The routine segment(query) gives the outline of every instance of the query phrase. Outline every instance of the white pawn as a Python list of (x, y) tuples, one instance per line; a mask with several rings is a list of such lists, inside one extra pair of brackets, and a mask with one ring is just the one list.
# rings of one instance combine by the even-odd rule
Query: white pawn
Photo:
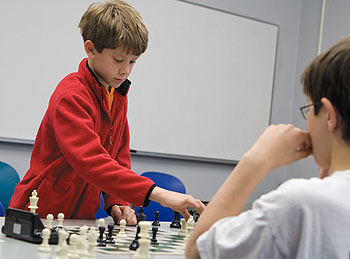
[(102, 218), (101, 217), (98, 221), (98, 228), (100, 226), (104, 226), (105, 224), (105, 220)]
[(39, 252), (50, 253), (51, 251), (51, 249), (49, 245), (49, 240), (51, 232), (49, 228), (44, 228), (42, 231), (42, 243), (39, 247), (38, 250)]
[(88, 233), (88, 254), (87, 258), (97, 258), (95, 252), (95, 248), (97, 241), (97, 233), (96, 228), (92, 227), (91, 227)]
[(36, 213), (36, 209), (38, 209), (37, 203), (38, 203), (39, 198), (37, 196), (37, 191), (35, 190), (32, 191), (32, 195), (29, 199), (30, 201), (30, 205), (28, 207), (32, 213)]
[(133, 258), (136, 259), (150, 259), (149, 246), (150, 248), (150, 241), (148, 231), (151, 225), (151, 222), (149, 221), (140, 221), (139, 224), (140, 228), (140, 232), (139, 237), (140, 235), (139, 243), (139, 247)]
[(53, 259), (65, 259), (67, 258), (68, 248), (67, 241), (66, 241), (69, 235), (67, 231), (63, 229), (59, 229), (58, 232), (59, 237), (58, 242), (57, 248), (56, 249), (56, 253)]
[(126, 220), (124, 219), (123, 218), (120, 222), (120, 230), (118, 234), (117, 233), (117, 238), (126, 238), (127, 236), (125, 230), (126, 224)]
[(58, 222), (57, 225), (59, 227), (63, 227), (64, 215), (63, 213), (59, 213), (57, 217)]
[(185, 238), (187, 234), (187, 223), (185, 219), (183, 218), (181, 218), (181, 228), (178, 234), (178, 237)]
[(47, 228), (51, 229), (52, 228), (53, 218), (54, 220), (53, 214), (48, 214), (46, 218), (47, 222)]
[(78, 245), (80, 241), (80, 236), (79, 236), (76, 234), (71, 234), (70, 239), (70, 243), (71, 247), (69, 255), (68, 253), (68, 258), (79, 258), (79, 254)]

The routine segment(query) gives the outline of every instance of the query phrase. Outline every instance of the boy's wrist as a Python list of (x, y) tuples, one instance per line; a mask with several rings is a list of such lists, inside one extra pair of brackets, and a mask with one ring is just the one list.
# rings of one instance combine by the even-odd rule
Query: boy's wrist
[(149, 197), (150, 200), (157, 202), (161, 204), (163, 204), (165, 199), (164, 200), (165, 189), (163, 189), (157, 186), (155, 186), (152, 191)]

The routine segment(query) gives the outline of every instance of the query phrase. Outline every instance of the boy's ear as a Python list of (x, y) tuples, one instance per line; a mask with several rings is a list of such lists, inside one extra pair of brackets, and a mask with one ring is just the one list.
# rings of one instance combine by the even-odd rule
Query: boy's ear
[(87, 40), (86, 42), (85, 40), (84, 47), (86, 52), (89, 58), (93, 58), (95, 57), (95, 53), (97, 52), (92, 41), (91, 40)]
[(334, 132), (338, 125), (340, 121), (340, 118), (336, 110), (333, 105), (328, 98), (323, 97), (322, 99), (321, 97), (321, 101), (327, 112), (327, 120), (328, 128), (330, 132)]

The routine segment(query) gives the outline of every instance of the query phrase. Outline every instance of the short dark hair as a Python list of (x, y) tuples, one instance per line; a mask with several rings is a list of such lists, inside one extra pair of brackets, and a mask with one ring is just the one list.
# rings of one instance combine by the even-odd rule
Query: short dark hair
[(88, 40), (92, 41), (97, 51), (101, 53), (104, 48), (114, 49), (118, 47), (123, 47), (127, 53), (139, 56), (146, 50), (148, 42), (148, 32), (146, 26), (145, 26), (139, 13), (136, 9), (127, 3), (121, 0), (110, 0), (103, 3), (96, 3), (91, 5), (83, 15), (80, 21), (79, 26), (84, 42)]
[[(316, 57), (306, 68), (301, 77), (301, 82), (303, 86), (304, 93), (310, 98), (313, 103), (319, 103), (322, 97), (325, 97), (329, 99), (341, 117), (341, 131), (343, 140), (349, 144), (350, 144), (350, 36), (337, 43), (325, 52)], [(314, 113), (316, 116), (323, 105), (315, 105)]]

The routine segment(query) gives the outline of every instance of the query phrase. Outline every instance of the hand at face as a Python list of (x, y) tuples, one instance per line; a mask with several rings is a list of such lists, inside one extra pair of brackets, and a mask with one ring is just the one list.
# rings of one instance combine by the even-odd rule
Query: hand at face
[(136, 214), (135, 216), (135, 211), (128, 206), (122, 206), (114, 205), (111, 210), (111, 215), (113, 219), (116, 224), (120, 224), (120, 220), (125, 219), (127, 223), (127, 225), (136, 225), (137, 223)]
[(279, 124), (281, 125), (272, 125), (267, 128), (248, 152), (247, 154), (268, 166), (270, 170), (276, 169), (276, 168), (287, 165), (298, 160), (309, 156), (312, 152), (312, 148), (310, 135), (306, 132), (291, 125)]

